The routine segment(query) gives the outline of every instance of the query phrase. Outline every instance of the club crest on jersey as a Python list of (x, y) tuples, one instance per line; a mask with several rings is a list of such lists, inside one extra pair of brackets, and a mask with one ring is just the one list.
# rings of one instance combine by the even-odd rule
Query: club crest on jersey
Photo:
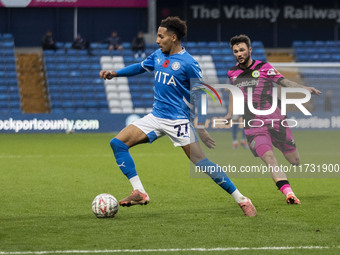
[(162, 66), (163, 68), (167, 68), (169, 65), (170, 60), (169, 62), (169, 60), (165, 60)]
[(254, 70), (252, 73), (252, 77), (257, 78), (260, 76), (260, 72), (258, 70)]
[(181, 66), (179, 62), (174, 62), (171, 67), (172, 67), (173, 70), (176, 71), (179, 69), (180, 69)]

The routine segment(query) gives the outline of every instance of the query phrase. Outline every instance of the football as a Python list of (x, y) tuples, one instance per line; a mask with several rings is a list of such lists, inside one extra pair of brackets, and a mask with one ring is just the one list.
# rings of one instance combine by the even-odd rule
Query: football
[(110, 194), (104, 193), (95, 197), (92, 203), (92, 210), (96, 217), (99, 218), (112, 218), (117, 214), (119, 205), (117, 199), (113, 196)]

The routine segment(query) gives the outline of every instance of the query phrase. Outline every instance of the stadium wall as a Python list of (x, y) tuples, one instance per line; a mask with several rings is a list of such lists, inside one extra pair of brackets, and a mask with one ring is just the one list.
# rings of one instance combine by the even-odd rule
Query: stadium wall
[[(157, 26), (160, 20), (170, 15), (179, 16), (187, 21), (189, 28), (187, 41), (228, 41), (231, 36), (243, 33), (249, 35), (254, 41), (263, 41), (265, 47), (291, 47), (294, 40), (339, 40), (340, 11), (338, 0), (326, 0), (322, 1), (314, 0), (303, 1), (287, 0), (283, 1), (275, 0), (271, 1), (261, 0), (252, 1), (238, 0), (187, 0), (183, 1), (175, 0), (157, 0)], [(28, 8), (0, 8), (0, 33), (13, 33), (17, 46), (40, 46), (41, 39), (48, 29), (53, 30), (56, 41), (73, 41), (73, 22), (74, 8), (41, 8), (32, 7)], [(124, 42), (130, 42), (139, 29), (147, 32), (148, 14), (147, 8), (86, 8), (78, 7), (78, 32), (91, 42), (97, 42), (109, 36), (111, 30), (116, 29)]]
[[(0, 133), (79, 133), (118, 132), (126, 126), (130, 124), (135, 120), (144, 116), (144, 114), (120, 114), (98, 113), (74, 114), (16, 114), (0, 115)], [(292, 131), (301, 129), (308, 130), (338, 130), (340, 127), (340, 116), (329, 114), (313, 114), (313, 116), (305, 116), (302, 114), (292, 114), (287, 118), (291, 121), (283, 124), (286, 125), (291, 125)], [(210, 131), (229, 131), (230, 127), (225, 125), (221, 125), (223, 119), (225, 115), (208, 114), (206, 121), (206, 128)], [(219, 121), (213, 121), (219, 118)], [(298, 125), (294, 126), (296, 122)]]
[(131, 114), (116, 114), (102, 113), (70, 114), (52, 114), (15, 114), (1, 115), (0, 120), (0, 133), (71, 133), (75, 132), (86, 133), (111, 132), (116, 132), (122, 129), (133, 121), (141, 117), (143, 115)]
[(241, 0), (188, 0), (184, 1), (162, 0), (157, 0), (157, 21), (169, 15), (177, 15), (187, 20), (189, 29), (188, 36), (188, 41), (229, 41), (230, 37), (239, 34), (248, 34), (253, 41), (262, 41), (265, 47), (291, 47), (294, 40), (339, 40), (340, 5), (338, 0), (326, 0), (322, 1), (314, 0), (303, 0), (299, 1), (293, 0), (274, 0), (270, 1), (264, 0), (249, 1)]
[[(14, 35), (16, 47), (30, 47), (41, 46), (41, 39), (48, 29), (53, 32), (55, 41), (65, 42), (69, 42), (73, 41), (74, 16), (74, 8), (0, 8), (0, 33), (10, 33)], [(123, 41), (131, 42), (133, 38), (139, 30), (147, 31), (147, 8), (78, 8), (78, 32), (86, 39), (91, 42), (99, 42), (110, 36), (112, 30), (116, 30)]]

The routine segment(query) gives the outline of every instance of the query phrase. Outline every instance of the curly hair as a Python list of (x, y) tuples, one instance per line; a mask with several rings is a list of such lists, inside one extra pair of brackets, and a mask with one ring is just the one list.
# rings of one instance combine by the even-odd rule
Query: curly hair
[(251, 41), (250, 38), (246, 35), (240, 34), (242, 35), (239, 35), (235, 36), (230, 39), (230, 44), (229, 42), (231, 49), (235, 44), (244, 43), (246, 44), (249, 49), (251, 45)]
[(160, 26), (161, 27), (167, 28), (168, 31), (171, 31), (175, 33), (179, 41), (187, 34), (187, 27), (186, 22), (182, 20), (178, 17), (177, 16), (175, 17), (167, 17), (167, 18), (162, 20)]

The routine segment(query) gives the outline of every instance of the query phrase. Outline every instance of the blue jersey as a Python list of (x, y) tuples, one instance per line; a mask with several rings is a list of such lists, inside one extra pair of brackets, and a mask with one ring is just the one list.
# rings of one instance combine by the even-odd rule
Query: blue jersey
[(171, 55), (166, 55), (159, 49), (151, 54), (148, 58), (141, 62), (142, 67), (149, 72), (154, 71), (154, 101), (152, 114), (157, 117), (168, 119), (190, 119), (190, 110), (187, 104), (190, 100), (190, 80), (196, 80), (202, 78), (201, 70), (199, 65), (188, 52), (184, 49), (178, 53)]

